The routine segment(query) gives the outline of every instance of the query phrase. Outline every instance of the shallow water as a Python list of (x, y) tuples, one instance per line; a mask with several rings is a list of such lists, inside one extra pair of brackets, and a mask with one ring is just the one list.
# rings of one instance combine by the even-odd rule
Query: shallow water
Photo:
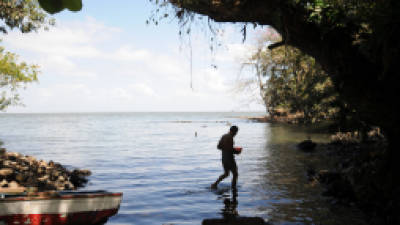
[[(212, 218), (220, 218), (228, 211), (236, 211), (241, 216), (260, 217), (275, 224), (363, 224), (359, 214), (344, 206), (332, 207), (325, 198), (321, 197), (321, 189), (310, 186), (305, 175), (305, 167), (314, 160), (310, 155), (296, 150), (295, 144), (310, 136), (314, 141), (321, 142), (327, 141), (328, 135), (315, 133), (305, 128), (264, 123), (253, 123), (239, 116), (256, 116), (257, 113), (77, 113), (65, 114), (0, 114), (0, 138), (8, 150), (34, 156), (39, 159), (56, 161), (68, 166), (89, 169), (93, 172), (86, 190), (105, 190), (124, 193), (123, 199), (119, 213), (108, 220), (107, 225), (128, 224), (200, 224), (203, 219)], [(227, 204), (234, 200), (230, 188), (230, 177), (223, 181), (215, 192), (208, 188), (222, 172), (219, 150), (215, 149), (217, 142), (221, 135), (227, 132), (231, 124), (238, 125), (240, 130), (235, 139), (236, 145), (244, 147), (243, 153), (236, 157), (239, 170), (237, 204)]]

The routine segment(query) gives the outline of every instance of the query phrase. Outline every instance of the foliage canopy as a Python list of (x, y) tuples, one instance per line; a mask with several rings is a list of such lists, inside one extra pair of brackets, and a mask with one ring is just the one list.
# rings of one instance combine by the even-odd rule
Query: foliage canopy
[[(39, 72), (37, 65), (30, 65), (23, 61), (20, 61), (15, 53), (8, 52), (4, 48), (0, 46), (0, 110), (4, 110), (10, 105), (17, 104), (21, 104), (21, 100), (18, 93), (18, 89), (26, 87), (27, 83), (37, 81), (37, 76)], [(0, 27), (0, 31), (5, 34), (12, 29), (17, 29), (23, 33), (35, 31), (43, 27), (45, 28), (49, 25), (54, 25), (54, 19), (48, 17), (46, 12), (39, 5), (38, 0), (0, 0), (0, 18), (3, 23)]]
[(265, 47), (271, 42), (271, 34), (264, 37), (260, 37), (259, 44), (254, 54), (241, 65), (245, 66), (249, 66), (255, 69), (256, 80), (260, 89), (260, 94), (266, 107), (267, 111), (272, 118), (288, 113), (296, 117), (296, 122), (311, 123), (329, 119), (333, 119), (338, 116), (339, 108), (339, 98), (331, 80), (314, 58), (310, 57), (294, 47), (286, 46), (281, 46), (271, 50)]
[(24, 62), (18, 62), (18, 58), (16, 54), (4, 51), (4, 48), (0, 47), (0, 90), (2, 90), (0, 98), (0, 110), (4, 110), (8, 106), (12, 104), (19, 104), (20, 100), (17, 89), (21, 87), (25, 87), (26, 84), (37, 80), (38, 66), (34, 65), (29, 65)]

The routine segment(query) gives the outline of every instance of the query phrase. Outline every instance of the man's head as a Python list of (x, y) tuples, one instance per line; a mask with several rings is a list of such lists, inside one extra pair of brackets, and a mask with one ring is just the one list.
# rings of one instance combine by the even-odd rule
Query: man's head
[(239, 130), (237, 126), (231, 126), (230, 129), (230, 133), (233, 135), (231, 136), (235, 136), (237, 134), (238, 130)]

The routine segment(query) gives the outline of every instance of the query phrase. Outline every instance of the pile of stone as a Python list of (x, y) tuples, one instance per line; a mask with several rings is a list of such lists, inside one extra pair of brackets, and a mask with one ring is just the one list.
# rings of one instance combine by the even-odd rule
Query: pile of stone
[(75, 190), (80, 187), (83, 187), (87, 182), (87, 176), (91, 175), (90, 170), (78, 170), (80, 169), (69, 170), (60, 164), (52, 161), (47, 162), (42, 160), (38, 160), (31, 156), (23, 155), (19, 153), (6, 151), (4, 148), (0, 148), (0, 192), (22, 192), (31, 190), (38, 191), (61, 190)]

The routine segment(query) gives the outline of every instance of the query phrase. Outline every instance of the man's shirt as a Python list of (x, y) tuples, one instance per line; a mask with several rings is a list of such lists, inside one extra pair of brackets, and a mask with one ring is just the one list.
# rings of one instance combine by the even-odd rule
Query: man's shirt
[(218, 144), (219, 149), (222, 151), (222, 161), (229, 161), (234, 160), (234, 152), (233, 148), (234, 144), (233, 137), (230, 133), (227, 133), (222, 136)]

